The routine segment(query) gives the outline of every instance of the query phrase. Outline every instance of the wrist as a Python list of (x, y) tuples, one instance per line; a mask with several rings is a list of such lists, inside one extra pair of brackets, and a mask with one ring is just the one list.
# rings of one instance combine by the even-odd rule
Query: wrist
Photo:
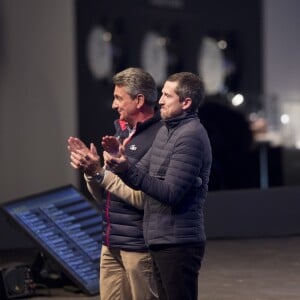
[(104, 177), (105, 171), (104, 169), (101, 169), (92, 173), (85, 173), (85, 177), (87, 181), (94, 181), (100, 183), (101, 183)]

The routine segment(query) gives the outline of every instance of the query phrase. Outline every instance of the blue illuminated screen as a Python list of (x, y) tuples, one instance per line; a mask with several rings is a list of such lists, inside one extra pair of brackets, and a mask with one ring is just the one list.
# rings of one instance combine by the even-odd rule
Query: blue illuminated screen
[(2, 209), (35, 240), (42, 249), (61, 266), (66, 276), (85, 293), (91, 295), (97, 294), (99, 290), (99, 262), (102, 239), (102, 221), (100, 213), (89, 200), (74, 187), (69, 185), (38, 194), (2, 204)]

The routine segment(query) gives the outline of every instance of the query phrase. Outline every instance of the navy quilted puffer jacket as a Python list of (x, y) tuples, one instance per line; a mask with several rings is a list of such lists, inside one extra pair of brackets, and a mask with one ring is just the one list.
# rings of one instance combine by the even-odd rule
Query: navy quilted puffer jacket
[[(103, 242), (106, 246), (118, 248), (130, 251), (147, 251), (143, 235), (143, 220), (144, 212), (133, 207), (112, 194), (109, 193), (105, 193), (103, 207)], [(141, 159), (150, 148), (158, 130), (161, 126), (160, 118), (158, 114), (152, 118), (142, 123), (138, 124), (135, 132), (127, 143), (126, 142), (125, 152), (131, 163), (135, 164)], [(122, 140), (128, 137), (127, 129), (121, 127), (119, 121), (115, 122), (116, 130), (116, 135)]]
[(196, 113), (185, 113), (178, 117), (164, 121), (164, 125), (159, 131), (153, 143), (151, 150), (143, 158), (137, 166), (131, 164), (129, 169), (126, 173), (120, 174), (121, 179), (135, 189), (141, 190), (152, 197), (146, 197), (146, 202), (144, 212), (144, 236), (145, 240), (148, 245), (193, 243), (206, 240), (204, 228), (203, 206), (206, 198), (212, 158), (210, 142), (206, 131), (202, 125)]

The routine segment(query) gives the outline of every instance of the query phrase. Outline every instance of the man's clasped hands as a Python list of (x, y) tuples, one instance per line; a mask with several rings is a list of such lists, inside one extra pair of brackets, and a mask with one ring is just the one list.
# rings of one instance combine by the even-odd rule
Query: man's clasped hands
[(104, 167), (102, 167), (101, 160), (96, 147), (92, 142), (89, 149), (85, 143), (76, 137), (68, 137), (68, 145), (67, 147), (70, 153), (70, 163), (73, 168), (81, 171), (88, 176), (94, 176), (98, 173), (102, 173), (104, 169), (110, 170), (116, 173), (125, 171), (128, 167), (128, 163), (127, 158), (124, 153), (124, 148), (117, 138), (113, 136), (104, 136), (102, 139), (101, 144), (104, 150), (103, 153)]

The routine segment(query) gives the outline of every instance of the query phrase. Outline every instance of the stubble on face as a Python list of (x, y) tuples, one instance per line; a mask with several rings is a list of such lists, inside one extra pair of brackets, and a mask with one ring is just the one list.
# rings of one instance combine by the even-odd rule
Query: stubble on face
[(161, 118), (165, 120), (168, 119), (175, 117), (181, 114), (183, 111), (181, 102), (179, 101), (179, 97), (176, 93), (177, 82), (174, 82), (166, 81), (163, 87), (162, 91), (162, 95), (159, 101)]

